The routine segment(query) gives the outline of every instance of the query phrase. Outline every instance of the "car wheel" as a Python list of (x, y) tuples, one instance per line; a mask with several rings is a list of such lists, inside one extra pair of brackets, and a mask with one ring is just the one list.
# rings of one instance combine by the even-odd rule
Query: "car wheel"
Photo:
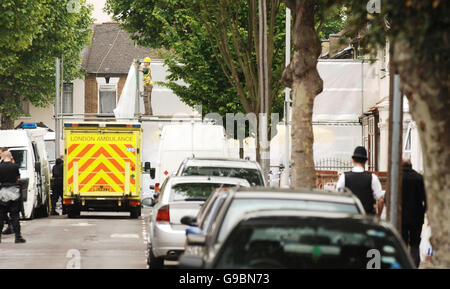
[(154, 256), (153, 251), (151, 246), (149, 246), (148, 249), (148, 258), (147, 262), (149, 266), (149, 269), (162, 269), (164, 266), (164, 257), (158, 257)]

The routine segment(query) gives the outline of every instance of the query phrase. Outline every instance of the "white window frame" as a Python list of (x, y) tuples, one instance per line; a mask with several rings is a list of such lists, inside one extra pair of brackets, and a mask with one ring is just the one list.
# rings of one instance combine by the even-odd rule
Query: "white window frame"
[[(61, 108), (63, 113), (66, 114), (73, 114), (74, 108), (74, 84), (71, 82), (67, 83), (64, 83), (63, 86), (63, 93), (62, 104), (62, 108)], [(71, 86), (72, 90), (71, 99), (72, 104), (71, 105), (72, 111), (69, 112), (65, 111), (64, 112), (65, 106), (65, 99), (64, 94), (65, 90), (64, 89), (66, 86), (67, 85)]]
[(98, 77), (96, 78), (97, 82), (97, 113), (101, 115), (100, 108), (100, 92), (101, 88), (106, 88), (106, 87), (110, 88), (115, 91), (115, 99), (116, 105), (117, 107), (118, 99), (118, 83), (120, 78), (118, 77), (112, 77), (109, 79), (109, 83), (106, 83), (106, 81), (105, 77)]

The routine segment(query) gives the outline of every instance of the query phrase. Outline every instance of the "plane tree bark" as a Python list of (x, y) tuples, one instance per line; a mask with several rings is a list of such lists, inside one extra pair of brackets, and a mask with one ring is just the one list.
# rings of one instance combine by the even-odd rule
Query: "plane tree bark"
[(408, 99), (410, 112), (418, 127), (424, 160), (424, 176), (428, 202), (428, 210), (427, 214), (432, 233), (431, 242), (434, 252), (433, 261), (436, 266), (450, 268), (450, 137), (448, 131), (450, 124), (450, 115), (449, 111), (450, 103), (449, 91), (450, 83), (447, 69), (437, 73), (433, 67), (432, 63), (419, 61), (408, 43), (401, 41), (395, 42), (393, 60), (401, 79), (401, 88)]
[(313, 153), (313, 143), (314, 139), (312, 125), (312, 118), (314, 99), (323, 90), (323, 82), (319, 75), (317, 68), (317, 64), (321, 51), (321, 44), (315, 26), (315, 0), (283, 0), (290, 9), (293, 16), (292, 34), (294, 50), (294, 54), (289, 65), (285, 70), (283, 74), (283, 83), (293, 90), (292, 133), (291, 131), (292, 143), (292, 159), (293, 165), (291, 175), (291, 185), (294, 187), (316, 187), (316, 177)]

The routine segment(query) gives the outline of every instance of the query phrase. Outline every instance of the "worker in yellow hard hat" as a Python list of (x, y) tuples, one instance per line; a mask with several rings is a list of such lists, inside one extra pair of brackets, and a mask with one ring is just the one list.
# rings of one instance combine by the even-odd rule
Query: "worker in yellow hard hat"
[(151, 59), (150, 57), (146, 57), (144, 60), (144, 66), (142, 69), (142, 71), (144, 75), (144, 86), (151, 86), (153, 85), (152, 80), (150, 65)]

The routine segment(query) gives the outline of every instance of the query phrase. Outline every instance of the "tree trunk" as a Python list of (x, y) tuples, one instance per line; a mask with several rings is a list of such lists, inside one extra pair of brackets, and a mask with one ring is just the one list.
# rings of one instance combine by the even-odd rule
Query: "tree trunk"
[(7, 115), (3, 110), (1, 113), (1, 123), (0, 128), (1, 130), (14, 129), (14, 120), (8, 116)]
[(291, 186), (296, 187), (316, 187), (316, 178), (313, 153), (313, 142), (312, 115), (315, 96), (321, 92), (323, 88), (323, 82), (319, 75), (317, 68), (318, 58), (321, 52), (321, 45), (314, 24), (314, 14), (315, 0), (291, 0), (283, 2), (291, 9), (293, 17), (293, 34), (294, 54), (290, 64), (283, 73), (283, 83), (287, 86), (292, 88), (293, 92), (292, 143), (292, 158), (293, 164), (291, 176)]
[(428, 205), (427, 215), (432, 231), (431, 243), (434, 251), (433, 262), (436, 267), (450, 268), (450, 227), (448, 223), (450, 219), (450, 138), (448, 131), (450, 124), (450, 114), (447, 110), (450, 106), (449, 90), (450, 82), (447, 71), (439, 72), (433, 68), (433, 64), (420, 62), (408, 45), (403, 42), (399, 41), (395, 43), (393, 60), (400, 75), (402, 88), (409, 101), (410, 112), (419, 130), (424, 159), (424, 174)]

